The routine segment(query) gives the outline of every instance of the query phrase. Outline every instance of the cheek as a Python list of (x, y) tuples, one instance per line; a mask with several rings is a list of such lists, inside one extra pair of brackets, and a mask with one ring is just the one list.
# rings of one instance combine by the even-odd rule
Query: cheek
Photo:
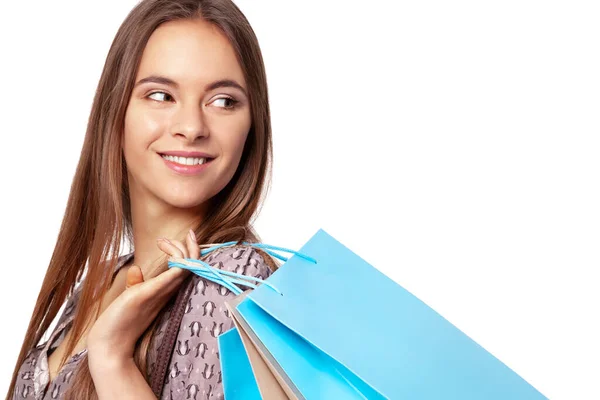
[(229, 134), (223, 139), (228, 151), (236, 163), (238, 162), (241, 157), (246, 142), (248, 138), (251, 125), (251, 117), (248, 111), (240, 120), (236, 121), (235, 126), (232, 126), (224, 131), (235, 134)]
[(228, 137), (224, 144), (227, 149), (227, 154), (229, 154), (228, 160), (228, 168), (232, 176), (238, 168), (239, 164), (248, 135), (248, 131), (244, 131), (247, 133), (241, 133), (237, 135)]
[(161, 128), (161, 120), (165, 119), (148, 112), (142, 112), (142, 110), (134, 105), (130, 105), (127, 109), (124, 122), (123, 149), (126, 161), (134, 161), (143, 155), (151, 143), (155, 141), (160, 136)]

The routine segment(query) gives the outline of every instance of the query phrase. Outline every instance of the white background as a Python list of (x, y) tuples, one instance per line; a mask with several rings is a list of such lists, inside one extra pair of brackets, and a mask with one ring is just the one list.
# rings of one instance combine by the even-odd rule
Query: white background
[[(316, 0), (304, 2), (237, 0), (260, 40), (267, 70), (272, 111), (275, 157), (273, 187), (256, 225), (264, 242), (297, 249), (321, 227), (417, 296), (552, 399), (600, 399), (599, 261), (600, 257), (600, 121), (600, 10), (597, 2), (569, 1), (348, 1)], [(108, 48), (121, 22), (136, 2), (120, 0), (98, 2), (64, 1), (10, 2), (2, 6), (0, 123), (2, 132), (0, 234), (3, 274), (0, 285), (3, 328), (0, 346), (0, 392), (4, 394), (54, 245), (83, 140), (88, 114)]]

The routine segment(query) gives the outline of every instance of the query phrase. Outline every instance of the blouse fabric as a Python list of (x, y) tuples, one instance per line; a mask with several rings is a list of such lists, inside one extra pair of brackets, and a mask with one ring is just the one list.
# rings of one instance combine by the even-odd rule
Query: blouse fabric
[[(161, 400), (200, 399), (215, 400), (224, 399), (217, 336), (235, 326), (223, 302), (236, 296), (224, 287), (193, 274), (194, 288), (186, 305), (162, 392)], [(76, 369), (80, 362), (87, 362), (87, 348), (69, 358), (53, 380), (49, 381), (48, 358), (54, 349), (59, 346), (72, 324), (76, 304), (79, 297), (81, 285), (79, 285), (72, 295), (68, 298), (64, 310), (48, 340), (30, 350), (19, 370), (13, 400), (33, 399), (37, 400), (62, 399), (64, 393), (76, 378)], [(222, 247), (209, 253), (205, 261), (213, 267), (263, 279), (267, 278), (272, 272), (256, 249), (246, 246)], [(151, 376), (174, 302), (169, 302), (158, 316), (158, 325), (150, 344), (147, 362), (148, 373)], [(133, 257), (134, 253), (119, 257), (114, 275)]]

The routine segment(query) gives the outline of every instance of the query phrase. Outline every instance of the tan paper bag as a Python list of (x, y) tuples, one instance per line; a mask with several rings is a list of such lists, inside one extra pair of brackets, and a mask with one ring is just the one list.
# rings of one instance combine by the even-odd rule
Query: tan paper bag
[(252, 368), (261, 396), (266, 400), (304, 400), (304, 396), (300, 394), (292, 383), (269, 352), (255, 335), (236, 309), (237, 305), (246, 298), (246, 295), (251, 291), (247, 291), (224, 303), (228, 309), (241, 338)]

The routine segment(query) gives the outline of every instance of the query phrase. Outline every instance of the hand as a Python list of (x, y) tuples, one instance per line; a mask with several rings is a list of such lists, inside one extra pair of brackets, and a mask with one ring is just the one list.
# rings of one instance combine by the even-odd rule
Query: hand
[[(88, 357), (91, 373), (95, 367), (100, 370), (107, 365), (121, 365), (130, 361), (133, 357), (134, 348), (137, 341), (184, 280), (191, 273), (184, 269), (172, 267), (154, 277), (144, 281), (141, 270), (138, 266), (133, 265), (127, 270), (126, 285), (126, 290), (113, 300), (111, 304), (104, 310), (89, 332), (87, 339)], [(188, 235), (185, 245), (179, 241), (173, 240), (158, 240), (158, 247), (164, 252), (174, 257), (199, 259), (200, 255), (200, 250), (195, 238)]]

